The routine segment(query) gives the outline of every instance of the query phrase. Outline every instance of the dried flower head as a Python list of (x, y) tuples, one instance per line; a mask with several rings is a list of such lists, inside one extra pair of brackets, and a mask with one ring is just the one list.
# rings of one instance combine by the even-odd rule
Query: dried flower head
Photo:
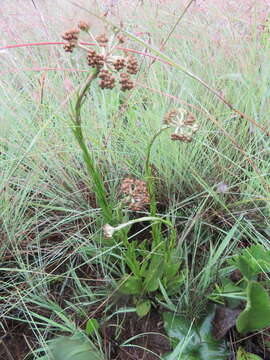
[(75, 48), (76, 45), (77, 44), (71, 41), (69, 42), (68, 42), (65, 44), (64, 44), (63, 48), (65, 52), (69, 52), (72, 53), (74, 48)]
[(132, 55), (130, 55), (128, 56), (127, 65), (127, 71), (129, 74), (133, 74), (133, 75), (137, 74), (137, 73), (139, 69), (138, 63), (136, 58)]
[(115, 87), (115, 78), (112, 74), (112, 73), (107, 70), (103, 69), (102, 69), (99, 74), (99, 77), (101, 80), (99, 84), (99, 86), (103, 89), (111, 89)]
[(122, 73), (121, 72), (120, 77), (119, 83), (121, 84), (121, 89), (122, 91), (131, 90), (133, 87), (134, 89), (134, 84), (132, 80), (131, 80), (129, 75), (126, 73)]
[(124, 58), (119, 57), (114, 61), (113, 65), (116, 71), (118, 71), (122, 70), (125, 66), (126, 62)]
[[(95, 39), (99, 46), (94, 49), (90, 49), (83, 43), (78, 43), (78, 38), (80, 31), (89, 31), (89, 24), (84, 21), (80, 21), (78, 24), (79, 29), (72, 29), (64, 33), (63, 39), (67, 41), (64, 46), (64, 50), (67, 52), (72, 52), (76, 45), (80, 48), (87, 51), (87, 61), (89, 66), (98, 70), (98, 74), (101, 70), (105, 70), (108, 72), (104, 72), (98, 77), (101, 79), (99, 86), (103, 89), (112, 89), (116, 83), (116, 79), (112, 74), (126, 69), (125, 73), (117, 74), (117, 79), (121, 87), (119, 88), (123, 91), (134, 89), (134, 85), (130, 75), (134, 75), (137, 74), (139, 68), (137, 60), (135, 56), (131, 55), (125, 50), (116, 45), (125, 41), (123, 34), (117, 34), (117, 40), (114, 34), (110, 38), (104, 33), (98, 35)], [(118, 48), (123, 54), (122, 56), (115, 54)]]
[(175, 128), (174, 132), (171, 136), (171, 139), (186, 142), (191, 142), (194, 134), (198, 131), (198, 126), (195, 122), (196, 120), (193, 114), (190, 113), (186, 110), (182, 108), (177, 108), (179, 109), (174, 109), (168, 112), (164, 117), (164, 123), (168, 126)]
[(122, 44), (124, 43), (126, 39), (125, 38), (123, 34), (118, 34), (117, 37), (119, 43)]
[(143, 209), (150, 201), (149, 192), (148, 194), (147, 186), (145, 182), (141, 180), (134, 179), (130, 177), (126, 177), (123, 181), (120, 188), (120, 193), (125, 196), (124, 201), (128, 204), (128, 208), (134, 211), (138, 211)]
[(89, 66), (94, 67), (101, 68), (104, 64), (105, 59), (103, 55), (99, 54), (97, 54), (95, 50), (90, 49), (87, 56), (88, 64)]
[(72, 52), (76, 45), (77, 44), (79, 32), (80, 32), (79, 29), (73, 29), (66, 31), (62, 36), (63, 39), (67, 41), (64, 45), (63, 47), (66, 52)]
[(63, 39), (69, 41), (74, 40), (78, 40), (78, 36), (80, 31), (79, 30), (79, 29), (74, 28), (76, 29), (72, 29), (65, 32), (62, 36)]
[(86, 32), (89, 30), (90, 26), (88, 22), (81, 20), (80, 22), (79, 20), (78, 27), (79, 29), (83, 31), (87, 31)]
[(106, 34), (104, 33), (96, 37), (96, 40), (101, 47), (106, 47), (107, 44), (109, 40)]

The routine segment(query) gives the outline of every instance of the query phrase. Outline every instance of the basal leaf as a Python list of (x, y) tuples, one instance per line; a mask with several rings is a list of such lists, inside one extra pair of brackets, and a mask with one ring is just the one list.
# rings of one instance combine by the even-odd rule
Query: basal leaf
[(136, 311), (139, 317), (142, 317), (148, 314), (151, 308), (151, 301), (149, 300), (142, 300), (144, 301), (139, 301), (136, 306)]
[(237, 356), (236, 360), (263, 360), (262, 358), (257, 355), (250, 353), (246, 352), (242, 347), (239, 347), (237, 352)]
[[(211, 307), (206, 315), (202, 320), (195, 324), (190, 321), (185, 317), (177, 315), (167, 312), (163, 314), (164, 326), (166, 332), (171, 339), (174, 350), (171, 354), (167, 354), (163, 359), (170, 360), (226, 360), (228, 357), (228, 353), (224, 341), (214, 339), (211, 332), (212, 330), (212, 322), (215, 312), (215, 308)], [(178, 355), (177, 351), (177, 347), (181, 350)]]
[(141, 294), (142, 290), (142, 279), (135, 276), (125, 276), (121, 281), (121, 285), (119, 290), (122, 294), (131, 295), (137, 295)]
[(53, 340), (50, 346), (50, 354), (47, 360), (104, 360), (104, 357), (92, 343), (87, 339), (81, 336), (64, 336), (66, 337), (61, 337), (57, 339)]
[(266, 291), (263, 286), (256, 282), (252, 281), (253, 282), (249, 282), (247, 290), (247, 304), (245, 309), (239, 316), (236, 323), (237, 330), (241, 333), (244, 334), (254, 331), (260, 330), (266, 327), (270, 326), (270, 300), (268, 295)]
[(86, 324), (86, 331), (87, 335), (90, 335), (99, 329), (100, 326), (99, 325), (98, 321), (96, 319), (92, 318), (93, 319), (89, 319)]

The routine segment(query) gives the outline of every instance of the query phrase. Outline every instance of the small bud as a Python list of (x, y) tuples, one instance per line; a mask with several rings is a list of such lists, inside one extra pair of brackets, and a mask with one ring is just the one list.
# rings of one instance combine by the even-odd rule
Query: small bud
[(105, 224), (103, 228), (103, 233), (105, 238), (107, 239), (112, 238), (114, 231), (115, 233), (115, 228), (108, 224)]

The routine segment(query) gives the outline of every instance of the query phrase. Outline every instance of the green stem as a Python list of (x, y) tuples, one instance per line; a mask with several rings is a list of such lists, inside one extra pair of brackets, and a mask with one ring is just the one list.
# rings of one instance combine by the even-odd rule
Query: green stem
[[(157, 207), (155, 193), (154, 185), (151, 168), (150, 161), (150, 159), (152, 147), (155, 141), (162, 132), (168, 128), (168, 126), (163, 126), (165, 127), (161, 127), (153, 137), (149, 144), (147, 148), (146, 162), (145, 165), (145, 176), (147, 188), (149, 194), (150, 200), (150, 215), (152, 216), (156, 216), (157, 211)], [(152, 227), (152, 234), (154, 242), (154, 243), (159, 242), (160, 238), (160, 228), (159, 224), (153, 224)]]
[(91, 156), (87, 146), (85, 140), (82, 129), (81, 122), (81, 109), (85, 100), (85, 96), (92, 83), (97, 77), (99, 73), (99, 69), (95, 69), (87, 78), (85, 84), (81, 88), (79, 92), (77, 100), (75, 106), (75, 111), (72, 130), (75, 137), (82, 151), (84, 160), (86, 165), (88, 174), (92, 178), (94, 185), (94, 190), (97, 196), (97, 201), (102, 211), (105, 221), (107, 222), (111, 221), (112, 217), (112, 211), (108, 204), (105, 196), (106, 192), (105, 188), (100, 172), (96, 169), (93, 158)]
[(165, 127), (161, 127), (153, 137), (147, 148), (147, 153), (145, 167), (145, 175), (147, 187), (148, 193), (149, 191), (150, 203), (150, 212), (151, 216), (155, 216), (156, 214), (156, 204), (154, 187), (150, 163), (150, 159), (152, 147), (155, 141), (162, 132), (168, 128), (168, 126), (163, 126)]

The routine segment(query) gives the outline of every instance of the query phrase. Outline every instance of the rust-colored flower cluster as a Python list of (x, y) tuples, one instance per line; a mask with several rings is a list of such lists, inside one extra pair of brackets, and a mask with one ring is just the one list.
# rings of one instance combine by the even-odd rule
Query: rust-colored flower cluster
[(127, 64), (127, 71), (128, 73), (133, 75), (137, 74), (137, 73), (139, 69), (137, 60), (133, 55), (129, 55), (128, 57)]
[(175, 129), (171, 135), (171, 139), (186, 142), (191, 142), (193, 138), (193, 135), (197, 132), (199, 128), (197, 124), (196, 125), (196, 120), (193, 114), (182, 108), (177, 108), (179, 109), (174, 109), (169, 111), (164, 117), (164, 122), (166, 125)]
[(88, 52), (87, 57), (88, 64), (90, 67), (101, 68), (103, 67), (105, 60), (105, 59), (103, 55), (97, 54), (95, 50), (90, 49)]
[(76, 45), (77, 44), (79, 32), (80, 32), (79, 29), (72, 29), (65, 32), (62, 37), (66, 42), (64, 45), (64, 50), (67, 52), (72, 52)]
[(119, 83), (121, 84), (121, 89), (122, 91), (131, 90), (134, 86), (134, 85), (131, 79), (130, 80), (130, 76), (126, 73), (122, 73), (121, 72), (120, 77)]
[(102, 69), (99, 74), (99, 78), (101, 79), (99, 86), (103, 89), (110, 89), (114, 88), (115, 84), (115, 78), (112, 74), (112, 73), (107, 70), (103, 69)]
[[(72, 52), (75, 46), (77, 46), (87, 51), (87, 62), (89, 66), (98, 70), (98, 78), (100, 79), (99, 86), (103, 89), (111, 89), (115, 87), (118, 81), (122, 91), (130, 90), (134, 88), (134, 83), (132, 80), (131, 76), (137, 74), (139, 70), (138, 62), (135, 56), (130, 54), (123, 50), (123, 54), (122, 56), (114, 54), (119, 44), (123, 44), (125, 40), (124, 36), (121, 34), (114, 35), (109, 39), (105, 33), (100, 34), (94, 38), (89, 31), (90, 27), (88, 23), (84, 21), (80, 21), (78, 25), (78, 29), (74, 29), (64, 32), (63, 39), (67, 41), (64, 46), (65, 51)], [(84, 45), (78, 43), (78, 39), (80, 30), (87, 32), (96, 42), (96, 49), (89, 49)]]
[(145, 181), (136, 179), (130, 177), (126, 177), (123, 181), (120, 188), (120, 193), (125, 196), (124, 200), (127, 204), (129, 209), (133, 211), (138, 211), (144, 209), (147, 204), (149, 204), (150, 200), (149, 194), (147, 190), (147, 186)]

